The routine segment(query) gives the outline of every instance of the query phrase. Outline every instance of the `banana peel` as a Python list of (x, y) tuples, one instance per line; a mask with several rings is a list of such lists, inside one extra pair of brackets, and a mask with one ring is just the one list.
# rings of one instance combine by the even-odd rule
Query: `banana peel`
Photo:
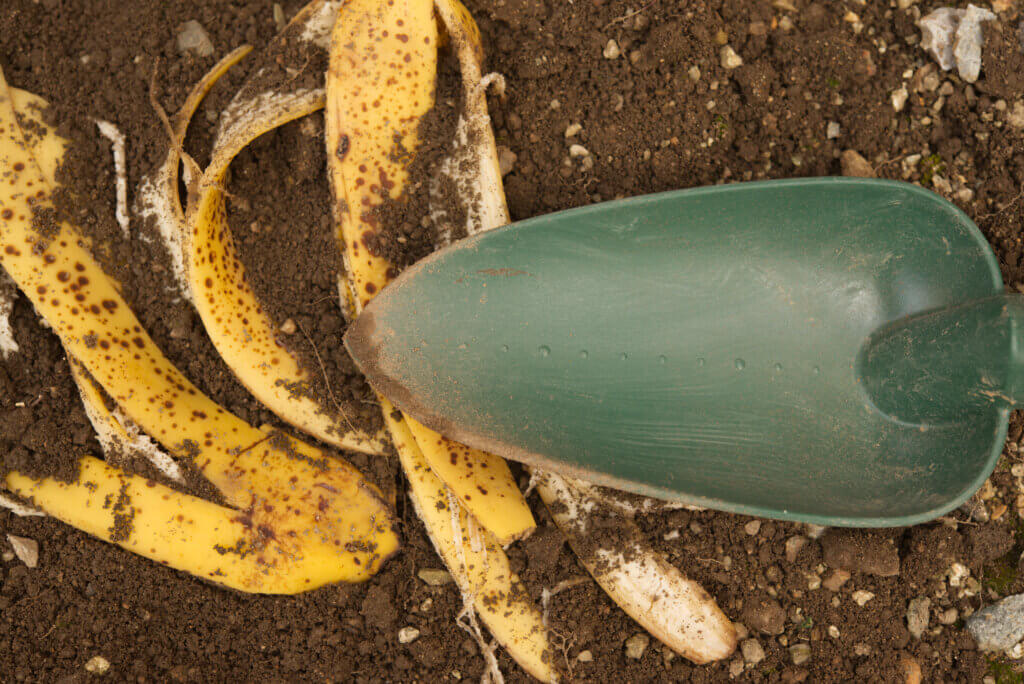
[[(223, 112), (210, 163), (204, 173), (188, 165), (189, 209), (183, 212), (178, 191), (178, 170), (184, 157), (181, 148), (190, 120), (204, 96), (221, 76), (251, 50), (245, 46), (228, 54), (195, 86), (172, 122), (167, 121), (171, 145), (167, 158), (154, 177), (143, 182), (140, 204), (144, 215), (153, 216), (170, 255), (179, 290), (192, 302), (212, 343), (239, 381), (262, 403), (282, 419), (306, 433), (339, 448), (376, 455), (386, 451), (383, 434), (370, 435), (352, 426), (340, 405), (330, 405), (310, 390), (310, 372), (283, 343), (279, 327), (271, 320), (248, 283), (227, 223), (224, 181), (232, 159), (258, 135), (324, 107), (324, 89), (266, 83), (256, 87), (265, 70), (257, 70)], [(324, 49), (328, 40), (321, 27), (337, 13), (337, 3), (319, 1), (308, 4), (275, 39), (274, 44), (309, 42)]]
[[(436, 75), (438, 34), (433, 16), (434, 5), (426, 0), (398, 0), (391, 6), (361, 0), (344, 5), (336, 25), (327, 80), (329, 96), (325, 123), (331, 184), (335, 194), (336, 220), (344, 250), (354, 314), (397, 274), (393, 266), (367, 248), (378, 228), (372, 209), (399, 196), (408, 179), (409, 150), (417, 149), (417, 125), (432, 107)], [(455, 443), (406, 418), (423, 457), (472, 515), (504, 544), (529, 534), (536, 523), (504, 459)]]
[[(713, 598), (698, 584), (685, 576), (647, 543), (637, 525), (614, 509), (585, 494), (587, 485), (552, 473), (539, 473), (538, 492), (579, 559), (598, 583), (625, 612), (649, 632), (676, 653), (698, 664), (702, 664), (728, 657), (735, 650), (737, 639), (735, 627), (719, 608)], [(602, 544), (594, 534), (597, 520), (613, 521), (616, 531), (614, 544)]]
[[(0, 185), (0, 263), (58, 335), (70, 357), (76, 358), (126, 416), (177, 457), (190, 459), (236, 510), (221, 507), (221, 512), (252, 532), (248, 542), (227, 551), (239, 555), (251, 572), (245, 576), (223, 565), (213, 581), (249, 591), (300, 591), (336, 581), (361, 581), (371, 576), (398, 547), (391, 513), (379, 494), (351, 465), (280, 433), (268, 435), (236, 418), (205, 396), (167, 360), (139, 324), (115, 286), (94, 261), (74, 227), (53, 220), (52, 187), (25, 138), (15, 112), (13, 96), (0, 71), (0, 172), (5, 182)], [(196, 546), (190, 554), (163, 557), (148, 527), (131, 524), (112, 528), (99, 491), (127, 491), (120, 508), (145, 519), (171, 496), (180, 515), (200, 520), (204, 527), (211, 522), (208, 506), (193, 515), (193, 499), (176, 499), (155, 483), (139, 482), (113, 468), (95, 468), (86, 460), (81, 463), (96, 478), (60, 486), (49, 480), (35, 480), (15, 472), (6, 476), (6, 488), (58, 518), (71, 520), (103, 538), (185, 570), (201, 572), (201, 557), (210, 551)], [(45, 140), (36, 146), (49, 169), (62, 150), (60, 140)]]
[[(87, 415), (108, 458), (142, 458), (148, 461), (172, 481), (183, 484), (184, 479), (177, 463), (166, 454), (126, 419), (117, 417), (107, 406), (102, 395), (102, 391), (76, 358), (69, 356), (69, 364)], [(42, 120), (41, 112), (48, 106), (45, 100), (26, 91), (11, 87), (10, 92), (14, 109), (24, 120), (31, 121), (33, 133), (24, 141), (38, 164), (43, 177), (52, 187), (56, 171), (70, 144)], [(16, 293), (16, 286), (12, 281), (11, 286)]]
[[(417, 149), (416, 125), (432, 106), (439, 38), (433, 16), (434, 6), (430, 0), (399, 0), (386, 4), (365, 0), (352, 0), (343, 7), (334, 29), (327, 85), (326, 131), (330, 181), (334, 195), (338, 237), (344, 249), (351, 304), (354, 314), (396, 274), (392, 265), (371, 253), (366, 245), (376, 228), (372, 208), (400, 194), (408, 179), (408, 154), (395, 153)], [(533, 519), (503, 460), (462, 450), (453, 460), (450, 442), (407, 419), (382, 397), (383, 415), (410, 485), (410, 498), (435, 547), (452, 574), (467, 606), (471, 606), (500, 644), (528, 672), (542, 681), (557, 681), (559, 676), (543, 617), (511, 569), (494, 528), (509, 529), (507, 520), (518, 508), (519, 528), (506, 536), (516, 537), (534, 527)], [(512, 503), (470, 489), (469, 482), (488, 487), (466, 471), (473, 457), (476, 472), (487, 470), (508, 482), (506, 493), (516, 490)], [(463, 473), (449, 472), (444, 480), (427, 455), (429, 449), (441, 462), (462, 461)]]
[(465, 603), (472, 605), (495, 639), (523, 669), (540, 681), (558, 681), (558, 672), (543, 617), (518, 577), (510, 568), (508, 558), (494, 534), (478, 525), (435, 474), (423, 456), (406, 420), (385, 398), (381, 400), (388, 427), (409, 483), (411, 500), (417, 515), (424, 523), (431, 542), (454, 578)]

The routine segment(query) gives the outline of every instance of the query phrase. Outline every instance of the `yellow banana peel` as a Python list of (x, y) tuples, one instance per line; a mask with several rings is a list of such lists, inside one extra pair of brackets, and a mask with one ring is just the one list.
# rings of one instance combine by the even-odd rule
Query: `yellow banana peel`
[[(409, 151), (417, 148), (417, 125), (434, 104), (438, 34), (433, 16), (435, 7), (427, 0), (398, 0), (390, 5), (361, 0), (347, 3), (340, 11), (333, 38), (327, 84), (329, 96), (325, 123), (331, 184), (335, 195), (336, 218), (351, 287), (351, 300), (356, 313), (397, 274), (392, 265), (368, 249), (378, 228), (373, 209), (400, 195), (408, 179)], [(504, 544), (524, 536), (533, 530), (536, 523), (503, 458), (459, 445), (412, 421), (408, 422), (424, 458), (469, 512)]]
[[(399, 195), (407, 182), (408, 151), (417, 149), (416, 126), (433, 105), (438, 39), (431, 0), (397, 0), (388, 4), (367, 0), (352, 0), (341, 9), (334, 31), (327, 85), (326, 131), (330, 179), (335, 197), (336, 219), (345, 254), (353, 309), (357, 311), (395, 275), (390, 263), (370, 253), (367, 244), (376, 228), (372, 208)], [(450, 463), (455, 445), (401, 415), (382, 397), (382, 411), (410, 485), (410, 498), (435, 547), (452, 574), (467, 606), (471, 606), (500, 644), (528, 672), (542, 681), (557, 681), (558, 674), (543, 617), (513, 573), (493, 527), (508, 529), (507, 518), (519, 507), (529, 522), (507, 536), (516, 537), (533, 527), (533, 519), (503, 460), (496, 459), (494, 476), (506, 478), (505, 494), (517, 494), (511, 503), (495, 496), (502, 490), (484, 493), (470, 491), (475, 486), (494, 486), (465, 471), (443, 471), (449, 478), (443, 481), (426, 456), (428, 448), (440, 461)], [(495, 458), (466, 451), (457, 452), (456, 464), (469, 457)]]
[[(244, 556), (261, 568), (250, 577), (273, 575), (276, 579), (257, 586), (238, 575), (214, 580), (251, 591), (303, 590), (336, 581), (358, 581), (368, 578), (398, 546), (391, 513), (378, 492), (351, 465), (282, 434), (266, 435), (224, 410), (194, 387), (163, 355), (137, 321), (115, 286), (91, 257), (81, 236), (69, 225), (55, 221), (51, 185), (26, 140), (16, 116), (12, 94), (0, 72), (0, 171), (5, 182), (0, 185), (0, 262), (60, 338), (70, 356), (76, 358), (126, 416), (179, 458), (189, 458), (237, 510), (222, 509), (268, 541), (262, 553)], [(103, 536), (108, 514), (89, 490), (124, 485), (124, 475), (115, 469), (94, 469), (98, 481), (63, 485), (59, 496), (52, 495), (55, 484), (10, 473), (5, 485), (58, 518), (74, 520), (87, 516), (80, 524), (103, 537), (154, 558), (153, 546), (135, 542), (147, 534), (133, 525)], [(158, 486), (128, 487), (131, 500), (122, 502), (144, 516), (163, 499)], [(60, 156), (62, 142), (55, 138), (35, 146), (49, 170)], [(197, 556), (177, 557), (186, 571), (202, 565)], [(177, 499), (183, 516), (189, 513), (192, 499)], [(82, 514), (80, 502), (93, 501)]]
[[(136, 429), (125, 419), (119, 419), (107, 406), (102, 395), (102, 390), (88, 374), (77, 359), (69, 355), (69, 364), (80, 393), (86, 413), (108, 458), (144, 458), (171, 480), (180, 483), (184, 481), (177, 463)], [(31, 121), (33, 133), (24, 140), (26, 145), (38, 164), (43, 177), (52, 187), (56, 170), (70, 145), (42, 120), (41, 112), (48, 106), (45, 100), (26, 91), (11, 87), (10, 91), (14, 110), (25, 120)]]
[(447, 566), (467, 603), (471, 604), (496, 640), (522, 668), (542, 682), (558, 681), (559, 674), (542, 615), (517, 576), (510, 568), (508, 559), (496, 537), (478, 525), (429, 467), (404, 419), (385, 398), (382, 405), (394, 444), (409, 482), (411, 499), (418, 516), (424, 523), (434, 547)]

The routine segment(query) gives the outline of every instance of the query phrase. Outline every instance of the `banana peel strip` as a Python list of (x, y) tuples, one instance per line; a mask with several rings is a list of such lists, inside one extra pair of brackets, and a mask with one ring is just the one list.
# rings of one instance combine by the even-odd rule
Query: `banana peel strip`
[[(151, 177), (146, 177), (142, 182), (138, 191), (138, 211), (146, 218), (152, 218), (168, 251), (179, 292), (191, 302), (192, 296), (185, 273), (183, 251), (181, 242), (185, 232), (185, 216), (179, 192), (179, 172), (183, 159), (182, 147), (190, 121), (202, 100), (219, 78), (251, 51), (251, 46), (241, 46), (222, 58), (191, 90), (181, 108), (167, 124), (169, 128), (170, 148), (164, 162)], [(187, 169), (186, 186), (193, 186), (196, 180), (194, 170), (188, 165)]]
[[(537, 490), (582, 563), (599, 584), (624, 611), (654, 636), (678, 654), (698, 664), (727, 658), (736, 649), (736, 629), (709, 594), (697, 583), (689, 579), (649, 546), (636, 524), (584, 493), (586, 484), (551, 473), (541, 473)], [(600, 515), (615, 520), (617, 535), (615, 548), (603, 546), (593, 538), (592, 525)]]
[[(598, 490), (592, 485), (535, 470), (540, 494), (556, 522), (587, 569), (609, 596), (632, 618), (678, 654), (700, 664), (724, 658), (734, 651), (736, 644), (735, 628), (710, 595), (652, 549), (631, 519), (636, 513), (683, 507), (643, 497), (632, 498)], [(437, 9), (458, 52), (463, 76), (463, 99), (466, 104), (457, 128), (455, 162), (441, 168), (461, 191), (465, 206), (473, 208), (464, 225), (469, 236), (504, 225), (510, 222), (502, 185), (495, 140), (490, 123), (485, 94), (486, 80), (481, 73), (482, 49), (476, 27), (463, 7), (453, 0), (438, 0)], [(620, 548), (596, 548), (588, 538), (588, 531), (599, 517), (618, 519), (625, 544)]]
[[(388, 4), (367, 0), (352, 0), (342, 8), (333, 35), (327, 89), (326, 135), (331, 185), (334, 193), (338, 236), (345, 251), (353, 314), (396, 274), (389, 263), (366, 250), (366, 232), (376, 230), (372, 209), (386, 199), (399, 195), (407, 180), (408, 150), (416, 150), (416, 125), (432, 106), (438, 38), (431, 0), (397, 0)], [(542, 616), (509, 566), (499, 538), (490, 530), (509, 511), (508, 507), (471, 511), (463, 499), (450, 496), (452, 482), (442, 482), (425, 455), (423, 447), (438, 446), (437, 438), (418, 440), (411, 422), (382, 397), (382, 412), (410, 485), (410, 498), (435, 547), (455, 579), (466, 604), (472, 607), (501, 646), (528, 672), (542, 681), (557, 681), (558, 675)], [(528, 528), (534, 527), (531, 513)]]
[[(0, 262), (60, 338), (68, 354), (77, 359), (127, 417), (179, 458), (189, 458), (236, 510), (222, 509), (223, 514), (238, 522), (247, 531), (234, 547), (225, 547), (222, 555), (236, 556), (251, 571), (247, 578), (225, 561), (213, 581), (248, 591), (299, 591), (338, 581), (358, 581), (368, 578), (398, 547), (391, 513), (378, 492), (351, 465), (282, 434), (267, 435), (238, 419), (199, 392), (163, 355), (127, 306), (113, 281), (106, 276), (85, 248), (85, 241), (70, 225), (46, 223), (53, 214), (52, 189), (24, 138), (6, 81), (0, 72), (0, 182)], [(171, 491), (147, 480), (137, 488), (132, 477), (108, 467), (91, 470), (97, 480), (80, 480), (51, 495), (58, 483), (10, 473), (5, 482), (7, 488), (60, 519), (74, 520), (96, 535), (187, 571), (200, 565), (211, 549), (193, 545), (185, 555), (167, 559), (149, 528), (130, 521), (145, 518), (169, 496), (184, 518), (197, 516), (211, 523), (209, 512), (194, 512), (196, 499), (175, 497)], [(103, 497), (95, 498), (93, 492), (114, 487), (127, 493), (120, 504), (129, 522), (111, 528)]]
[(543, 617), (519, 578), (510, 568), (508, 558), (496, 536), (479, 526), (436, 476), (425, 459), (407, 423), (386, 399), (381, 399), (384, 415), (410, 486), (410, 497), (417, 515), (424, 523), (431, 542), (456, 581), (465, 603), (471, 605), (495, 639), (524, 670), (541, 681), (552, 682), (559, 678)]
[[(68, 359), (72, 374), (80, 393), (86, 413), (108, 458), (142, 458), (150, 462), (170, 480), (180, 483), (185, 482), (178, 464), (123, 418), (119, 420), (107, 406), (102, 396), (102, 391), (75, 358), (69, 355)], [(38, 164), (43, 177), (52, 187), (56, 170), (70, 144), (42, 121), (41, 113), (47, 106), (46, 101), (26, 91), (10, 88), (14, 109), (23, 119), (31, 121), (34, 132), (25, 142)], [(17, 293), (17, 286), (10, 282), (13, 292)], [(4, 272), (3, 279), (8, 280)]]
[[(486, 102), (487, 85), (495, 75), (483, 76), (481, 66), (485, 57), (478, 28), (468, 11), (460, 2), (449, 0), (437, 0), (436, 10), (450, 38), (460, 64), (463, 107), (456, 124), (453, 153), (439, 164), (438, 175), (432, 180), (430, 188), (432, 199), (439, 196), (442, 185), (440, 178), (444, 176), (450, 179), (463, 201), (465, 214), (463, 226), (452, 226), (443, 209), (438, 208), (442, 203), (432, 203), (431, 215), (440, 227), (440, 243), (448, 243), (456, 229), (464, 227), (467, 234), (473, 234), (508, 224), (510, 219), (505, 200), (496, 144)], [(502, 198), (494, 202), (488, 198)]]
[[(436, 73), (438, 36), (429, 0), (408, 0), (380, 6), (362, 0), (347, 4), (340, 12), (333, 41), (327, 85), (330, 94), (325, 122), (331, 183), (335, 196), (339, 238), (344, 245), (355, 314), (397, 274), (391, 263), (369, 252), (367, 245), (379, 228), (373, 210), (389, 199), (397, 198), (405, 186), (418, 123), (432, 107)], [(472, 515), (504, 544), (529, 535), (536, 523), (504, 459), (450, 441), (406, 417), (424, 458)]]

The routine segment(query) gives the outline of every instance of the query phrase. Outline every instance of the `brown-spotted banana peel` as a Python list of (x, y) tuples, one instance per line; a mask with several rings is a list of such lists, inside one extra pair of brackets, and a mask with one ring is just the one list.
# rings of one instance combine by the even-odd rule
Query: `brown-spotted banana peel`
[[(270, 318), (248, 283), (226, 220), (225, 179), (231, 160), (256, 137), (273, 128), (324, 107), (324, 87), (308, 87), (293, 83), (262, 82), (267, 67), (257, 69), (222, 113), (210, 163), (200, 178), (189, 177), (190, 197), (187, 217), (182, 213), (177, 180), (181, 146), (190, 117), (211, 83), (248, 51), (240, 48), (223, 59), (196, 89), (170, 125), (171, 147), (167, 160), (153, 180), (143, 186), (142, 212), (156, 217), (183, 293), (190, 298), (215, 349), (241, 383), (264, 405), (289, 424), (335, 447), (378, 455), (385, 452), (383, 436), (354, 428), (341, 405), (322, 399), (311, 388), (311, 370), (286, 346), (279, 325)], [(286, 44), (311, 50), (326, 49), (328, 36), (323, 27), (336, 12), (338, 3), (319, 0), (308, 5), (287, 25), (271, 46)]]
[[(339, 581), (358, 581), (368, 578), (397, 547), (392, 515), (378, 493), (351, 465), (280, 433), (268, 435), (233, 416), (203, 394), (168, 361), (140, 325), (115, 286), (94, 261), (75, 227), (55, 220), (51, 187), (23, 133), (6, 80), (0, 75), (0, 263), (58, 335), (69, 355), (75, 357), (130, 420), (179, 458), (190, 459), (233, 508), (213, 505), (88, 459), (82, 461), (83, 476), (71, 485), (9, 473), (4, 482), (6, 488), (60, 519), (151, 558), (245, 591), (288, 593)], [(191, 525), (217, 535), (212, 547), (190, 542)], [(36, 146), (42, 151), (61, 143), (47, 140)], [(109, 500), (101, 492), (117, 494)]]
[[(373, 208), (400, 196), (408, 181), (409, 152), (417, 149), (417, 129), (423, 116), (433, 107), (436, 77), (438, 36), (432, 0), (395, 0), (386, 4), (371, 0), (352, 0), (343, 6), (334, 29), (327, 83), (328, 98), (325, 123), (329, 169), (340, 241), (345, 252), (352, 304), (355, 313), (396, 274), (391, 264), (370, 252), (367, 246), (378, 227)], [(525, 592), (501, 548), (501, 537), (514, 538), (533, 528), (533, 519), (503, 460), (471, 450), (453, 452), (454, 445), (397, 412), (386, 399), (381, 399), (384, 416), (410, 485), (410, 497), (434, 545), (455, 580), (467, 605), (473, 608), (503, 648), (528, 672), (542, 681), (556, 681), (558, 673), (542, 614)], [(489, 471), (496, 480), (479, 480), (470, 470)], [(452, 472), (441, 468), (443, 462), (453, 466)], [(501, 481), (500, 490), (491, 483)]]
[[(336, 218), (346, 257), (346, 269), (352, 285), (353, 303), (356, 312), (397, 273), (391, 264), (367, 249), (379, 227), (373, 209), (400, 195), (407, 181), (408, 150), (416, 150), (417, 125), (434, 104), (438, 37), (430, 0), (398, 0), (392, 5), (368, 2), (349, 2), (340, 11), (333, 38), (327, 82), (328, 100), (325, 122), (330, 178), (336, 202)], [(453, 442), (406, 418), (426, 461), (476, 519), (503, 543), (522, 537), (534, 528), (534, 519), (503, 459)]]

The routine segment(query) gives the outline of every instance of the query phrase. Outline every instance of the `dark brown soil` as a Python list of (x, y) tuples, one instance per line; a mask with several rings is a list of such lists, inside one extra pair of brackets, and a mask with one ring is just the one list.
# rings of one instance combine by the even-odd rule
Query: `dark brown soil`
[[(498, 142), (518, 157), (505, 185), (514, 219), (618, 197), (729, 181), (840, 173), (840, 154), (853, 148), (882, 176), (919, 182), (951, 198), (979, 224), (998, 254), (1009, 288), (1024, 292), (1024, 131), (1008, 123), (1024, 89), (1024, 57), (1018, 45), (1019, 10), (1004, 12), (988, 33), (982, 77), (973, 87), (930, 67), (931, 59), (915, 45), (915, 17), (939, 4), (930, 0), (900, 10), (885, 3), (785, 1), (747, 0), (546, 2), (542, 0), (469, 1), (482, 30), (490, 65), (508, 79), (507, 93), (490, 101)], [(1019, 509), (1022, 421), (1015, 415), (1002, 462), (979, 500), (935, 523), (905, 530), (846, 533), (815, 539), (801, 526), (710, 512), (679, 511), (642, 516), (638, 522), (659, 550), (707, 589), (762, 647), (765, 659), (745, 666), (741, 653), (722, 663), (696, 667), (653, 643), (638, 661), (625, 657), (623, 642), (641, 630), (590, 580), (552, 598), (549, 618), (575, 681), (600, 681), (758, 681), (892, 681), (901, 679), (901, 660), (914, 659), (928, 681), (980, 681), (991, 667), (1010, 678), (1017, 667), (980, 654), (962, 626), (963, 617), (999, 596), (1024, 590), (1018, 566), (1024, 535)], [(473, 640), (454, 623), (461, 605), (453, 585), (430, 587), (416, 576), (420, 569), (442, 567), (409, 505), (399, 496), (404, 550), (366, 585), (331, 587), (295, 597), (253, 597), (222, 590), (122, 551), (51, 520), (0, 513), (0, 531), (39, 541), (39, 567), (31, 570), (7, 554), (0, 563), (0, 681), (84, 681), (94, 655), (108, 659), (113, 681), (384, 681), (480, 679), (484, 665)], [(167, 139), (147, 96), (154, 71), (159, 102), (171, 112), (214, 61), (242, 43), (266, 46), (277, 30), (271, 3), (239, 0), (7, 0), (0, 5), (0, 63), (10, 83), (44, 96), (53, 104), (49, 115), (75, 144), (60, 177), (67, 187), (57, 207), (94, 237), (96, 255), (123, 284), (127, 299), (163, 350), (203, 390), (250, 423), (281, 424), (230, 376), (188, 305), (176, 296), (165, 253), (145, 223), (133, 218), (131, 241), (124, 241), (115, 222), (110, 144), (96, 134), (94, 118), (115, 122), (128, 138), (129, 189), (163, 160)], [(263, 137), (235, 160), (229, 185), (231, 226), (251, 278), (277, 322), (295, 321), (294, 346), (311, 363), (323, 360), (327, 385), (367, 421), (377, 409), (338, 341), (345, 327), (338, 305), (320, 116), (311, 116)], [(21, 298), (12, 321), (22, 352), (0, 363), (0, 467), (74, 477), (72, 465), (82, 453), (101, 456), (57, 340)], [(533, 537), (508, 548), (511, 563), (538, 602), (543, 589), (587, 574), (533, 498), (540, 527)], [(381, 215), (397, 225), (378, 249), (406, 264), (429, 250), (433, 236), (417, 210), (394, 204)], [(185, 148), (202, 163), (207, 155), (218, 115), (252, 67), (250, 57), (215, 87), (195, 119)], [(191, 19), (203, 24), (216, 49), (202, 60), (178, 53), (176, 27)], [(920, 596), (932, 599), (929, 625), (919, 639), (907, 631), (907, 604)], [(397, 476), (389, 460), (352, 456), (355, 464), (385, 486)], [(971, 569), (965, 593), (942, 579), (953, 561)], [(743, 58), (743, 67), (723, 69), (719, 52), (727, 43)], [(889, 94), (905, 83), (910, 94), (904, 109), (895, 113)], [(419, 640), (400, 646), (396, 632), (407, 625), (421, 630)], [(527, 677), (503, 654), (501, 668), (513, 682)], [(789, 648), (809, 644), (811, 659), (795, 665)], [(844, 583), (829, 563), (857, 565)], [(285, 18), (294, 15), (302, 2), (281, 2)], [(875, 595), (862, 607), (852, 597), (859, 590)], [(618, 58), (603, 57), (609, 40), (617, 41)], [(827, 137), (830, 121), (838, 125), (838, 138)], [(590, 154), (570, 157), (573, 143)], [(796, 555), (794, 537), (809, 537)], [(863, 28), (845, 19), (855, 12)]]

